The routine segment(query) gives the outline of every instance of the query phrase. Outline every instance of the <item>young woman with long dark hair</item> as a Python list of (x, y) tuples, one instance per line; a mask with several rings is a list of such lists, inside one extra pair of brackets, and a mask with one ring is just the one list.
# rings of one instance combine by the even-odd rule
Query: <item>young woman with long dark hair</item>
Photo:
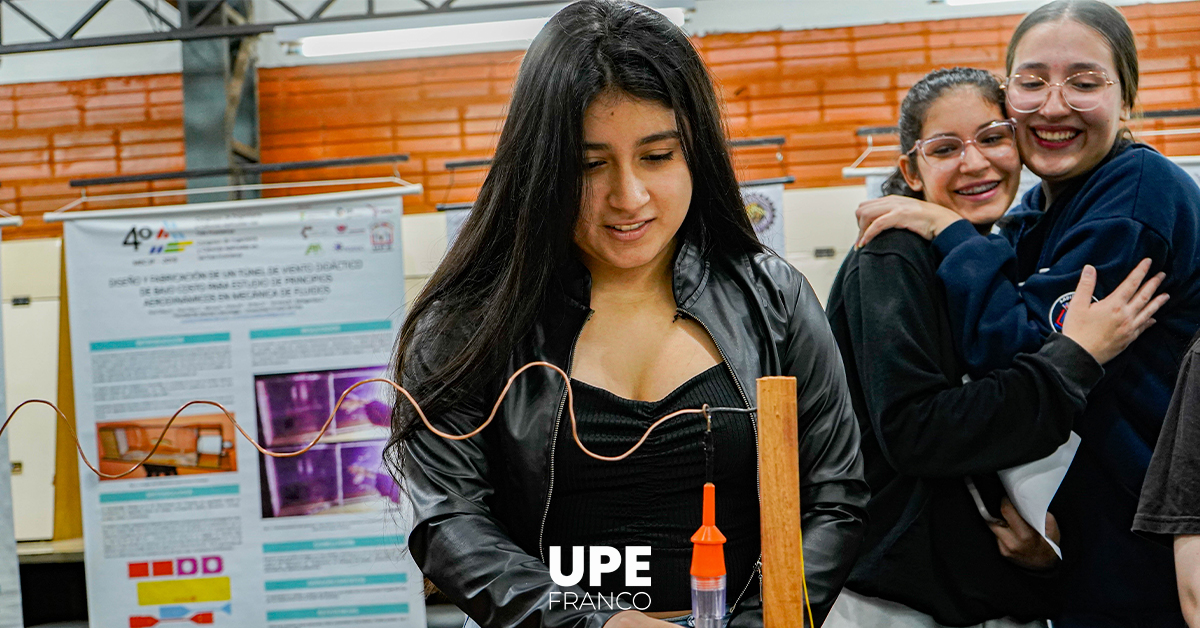
[(1027, 15), (1012, 34), (1006, 61), (1006, 106), (1017, 125), (1017, 143), (1026, 166), (1043, 180), (1007, 217), (999, 236), (984, 236), (951, 212), (930, 204), (880, 202), (860, 207), (860, 222), (869, 224), (867, 236), (889, 227), (902, 227), (930, 239), (940, 258), (938, 274), (946, 290), (957, 349), (974, 377), (1011, 364), (1018, 353), (1036, 351), (1051, 332), (1059, 331), (1084, 265), (1093, 264), (1098, 272), (1097, 296), (1109, 295), (1130, 269), (1141, 266), (1166, 274), (1162, 287), (1171, 299), (1155, 316), (1157, 322), (1107, 365), (1105, 378), (1090, 393), (1083, 416), (1074, 425), (1083, 442), (1052, 507), (1062, 528), (1065, 578), (1064, 608), (1054, 625), (1063, 627), (1154, 626), (1183, 628), (1170, 551), (1130, 532), (1147, 467), (1168, 406), (1177, 370), (1200, 320), (1200, 189), (1184, 171), (1148, 146), (1131, 142), (1123, 125), (1135, 105), (1139, 64), (1133, 33), (1117, 9), (1095, 0), (1056, 0)]
[[(937, 254), (929, 242), (908, 231), (890, 230), (849, 254), (835, 281), (827, 310), (844, 359), (863, 437), (864, 461), (873, 496), (867, 507), (871, 523), (858, 562), (826, 625), (830, 628), (938, 628), (942, 626), (1042, 627), (1057, 608), (1056, 554), (1015, 510), (996, 476), (998, 471), (1044, 458), (1066, 441), (1087, 396), (1104, 372), (1099, 361), (1118, 353), (1136, 337), (1136, 328), (1123, 325), (1131, 319), (1149, 320), (1156, 306), (1135, 310), (1110, 306), (1136, 293), (1141, 275), (1132, 275), (1124, 290), (1093, 306), (1071, 308), (1061, 335), (1055, 333), (1035, 352), (1018, 356), (1011, 366), (964, 383), (967, 366), (955, 353), (946, 295), (937, 279)], [(987, 232), (1013, 202), (1021, 171), (1013, 123), (1002, 114), (1003, 95), (998, 81), (983, 69), (954, 68), (930, 73), (910, 89), (900, 109), (900, 164), (883, 191), (947, 208), (980, 232)], [(1087, 272), (1078, 289), (1088, 293), (1095, 284), (1095, 272)], [(1045, 528), (1058, 541), (1055, 518), (1048, 514)]]
[[(685, 33), (645, 6), (619, 0), (584, 0), (559, 11), (536, 37), (523, 61), (490, 172), (462, 231), (408, 315), (398, 342), (396, 376), (417, 396), (437, 429), (463, 435), (484, 423), (509, 375), (532, 361), (550, 361), (572, 376), (580, 441), (602, 455), (620, 454), (636, 442), (652, 420), (677, 409), (711, 406), (754, 407), (756, 377), (795, 375), (798, 385), (802, 519), (808, 591), (819, 624), (851, 567), (864, 525), (865, 486), (856, 424), (838, 352), (817, 299), (801, 274), (758, 243), (743, 208), (711, 78)], [(705, 469), (703, 418), (691, 414), (662, 424), (635, 454), (615, 464), (584, 456), (572, 437), (563, 379), (543, 367), (518, 376), (489, 427), (473, 438), (453, 442), (424, 429), (407, 405), (398, 404), (387, 455), (416, 512), (408, 547), (427, 578), (481, 626), (651, 626), (685, 619), (689, 607), (690, 536), (698, 528)], [(713, 414), (717, 524), (724, 531), (730, 625), (761, 625), (756, 427), (749, 413)], [(548, 568), (550, 548), (559, 547), (566, 562), (573, 546), (651, 546), (647, 612), (563, 604), (564, 596), (627, 591), (623, 568), (600, 584), (556, 585)]]

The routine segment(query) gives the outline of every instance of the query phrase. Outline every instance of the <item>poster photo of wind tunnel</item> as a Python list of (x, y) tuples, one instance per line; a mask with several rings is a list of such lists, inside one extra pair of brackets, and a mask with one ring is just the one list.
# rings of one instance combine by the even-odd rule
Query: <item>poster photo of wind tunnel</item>
[[(383, 465), (382, 456), (390, 423), (392, 389), (381, 382), (357, 387), (347, 395), (321, 441), (306, 453), (296, 457), (276, 458), (259, 454), (263, 518), (370, 512), (386, 510), (399, 501), (399, 488)], [(358, 381), (386, 375), (386, 366), (261, 375), (255, 376), (255, 393), (259, 433), (265, 448), (273, 452), (292, 452), (304, 447), (317, 436), (340, 396)]]

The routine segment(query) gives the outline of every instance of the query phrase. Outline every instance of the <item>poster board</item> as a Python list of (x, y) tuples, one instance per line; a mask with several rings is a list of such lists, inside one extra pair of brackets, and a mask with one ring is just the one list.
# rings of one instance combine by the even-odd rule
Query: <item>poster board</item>
[(80, 475), (90, 622), (94, 626), (151, 626), (167, 621), (225, 626), (424, 626), (422, 578), (405, 550), (406, 530), (399, 492), (381, 461), (390, 418), (391, 389), (375, 383), (351, 391), (322, 441), (301, 457), (277, 458), (262, 455), (212, 406), (192, 406), (167, 428), (168, 419), (184, 402), (203, 398), (223, 404), (247, 432), (271, 452), (293, 452), (315, 438), (339, 396), (357, 381), (384, 375), (404, 308), (401, 188), (78, 214), (64, 221), (77, 427), (84, 451), (104, 474), (122, 473), (146, 456), (164, 428), (167, 437), (143, 467), (124, 479), (102, 480), (82, 465)]

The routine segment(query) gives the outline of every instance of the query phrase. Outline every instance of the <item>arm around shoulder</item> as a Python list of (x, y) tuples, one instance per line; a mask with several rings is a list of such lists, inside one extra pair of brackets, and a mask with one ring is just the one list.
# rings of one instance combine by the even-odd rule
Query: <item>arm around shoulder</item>
[(944, 304), (937, 296), (936, 281), (924, 244), (905, 234), (897, 234), (890, 245), (860, 252), (856, 273), (844, 282), (845, 308), (848, 326), (843, 348), (853, 355), (866, 416), (886, 460), (899, 474), (920, 477), (951, 477), (992, 472), (1044, 457), (1068, 439), (1074, 418), (1082, 409), (1087, 394), (1104, 372), (1083, 349), (1066, 337), (1055, 335), (1036, 353), (1019, 355), (1012, 365), (963, 384), (957, 370), (948, 370), (954, 359), (946, 354), (951, 343), (942, 321)]

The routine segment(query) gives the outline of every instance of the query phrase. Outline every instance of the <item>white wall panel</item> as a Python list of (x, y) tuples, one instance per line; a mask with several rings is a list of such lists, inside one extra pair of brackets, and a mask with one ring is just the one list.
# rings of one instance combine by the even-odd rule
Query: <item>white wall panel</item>
[[(57, 402), (57, 396), (61, 240), (56, 238), (5, 242), (0, 247), (0, 296), (3, 300), (2, 308), (6, 414), (26, 399), (39, 398)], [(18, 540), (50, 539), (53, 535), (55, 454), (57, 419), (55, 413), (47, 407), (38, 405), (25, 407), (9, 427), (9, 457), (13, 463), (20, 463), (20, 473), (12, 476), (15, 533)], [(13, 306), (13, 297), (29, 298), (29, 305)]]

